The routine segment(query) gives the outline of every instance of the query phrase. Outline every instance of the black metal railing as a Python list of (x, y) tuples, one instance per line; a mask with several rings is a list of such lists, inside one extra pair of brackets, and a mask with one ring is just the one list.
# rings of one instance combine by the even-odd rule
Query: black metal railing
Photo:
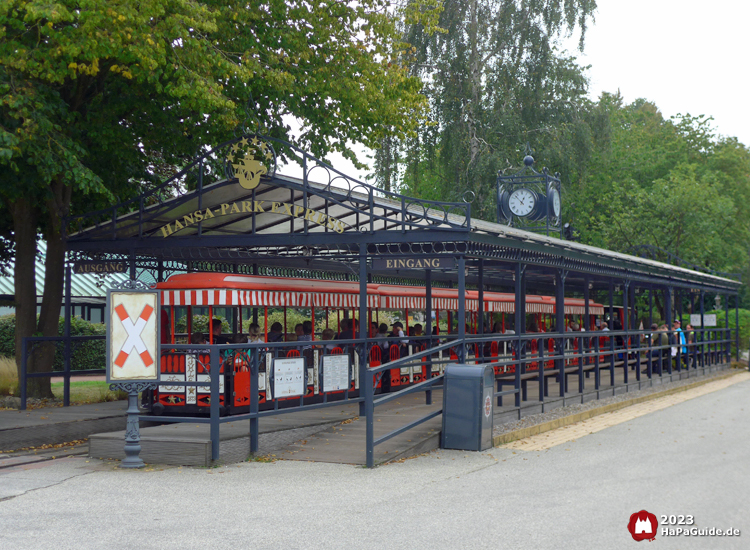
[[(51, 337), (26, 337), (22, 339), (22, 357), (19, 381), (20, 400), (20, 410), (25, 410), (27, 406), (28, 379), (59, 377), (63, 377), (63, 406), (70, 406), (70, 385), (72, 376), (101, 375), (106, 374), (105, 335), (86, 335), (84, 336), (72, 336), (68, 338), (63, 336)], [(35, 368), (29, 373), (29, 362), (36, 355), (52, 352), (44, 347), (55, 345), (52, 371), (40, 371)], [(87, 364), (99, 364), (102, 368), (75, 368)], [(86, 351), (86, 358), (77, 356), (80, 349)], [(100, 346), (95, 346), (86, 345), (95, 342), (101, 342)]]
[[(731, 361), (733, 328), (693, 329), (693, 337), (682, 343), (678, 332), (620, 331), (468, 335), (461, 337), (455, 334), (384, 339), (375, 338), (326, 341), (207, 345), (183, 344), (161, 344), (160, 365), (167, 357), (192, 356), (204, 379), (162, 375), (158, 392), (167, 387), (187, 395), (191, 387), (204, 397), (203, 417), (179, 413), (180, 407), (171, 408), (177, 415), (151, 414), (141, 419), (158, 422), (189, 422), (210, 424), (213, 460), (219, 460), (219, 427), (224, 422), (249, 420), (250, 451), (258, 452), (259, 418), (350, 403), (359, 404), (359, 414), (366, 423), (366, 465), (373, 467), (375, 446), (442, 414), (442, 410), (434, 410), (378, 438), (374, 436), (376, 408), (408, 394), (424, 392), (426, 405), (432, 404), (432, 392), (442, 386), (444, 366), (453, 363), (481, 364), (493, 367), (497, 386), (494, 394), (501, 413), (521, 416), (524, 409), (555, 401), (583, 400), (583, 396), (636, 389), (656, 378), (674, 380), (725, 367)], [(76, 371), (68, 362), (62, 371), (27, 373), (25, 367), (32, 347), (53, 342), (66, 348), (66, 358), (77, 343), (93, 340), (102, 340), (102, 336), (77, 336), (64, 343), (62, 337), (52, 338), (33, 337), (24, 339), (24, 360), (21, 379), (22, 406), (25, 406), (27, 379), (37, 377), (63, 375), (69, 403), (69, 377), (76, 374), (103, 374), (103, 369)], [(304, 356), (302, 394), (285, 397), (279, 394), (272, 360)], [(404, 389), (383, 393), (377, 391), (384, 377), (395, 371), (404, 375)], [(335, 375), (326, 371), (334, 361), (333, 356), (346, 357), (345, 383), (338, 372), (339, 385), (332, 388), (327, 385)], [(372, 360), (374, 347), (398, 346), (398, 350), (384, 362)], [(234, 398), (241, 389), (247, 396), (246, 408), (236, 408)], [(527, 384), (538, 382), (538, 399), (528, 399)], [(549, 380), (558, 382), (559, 396), (549, 397)], [(577, 391), (569, 391), (568, 378), (577, 377)], [(594, 374), (594, 389), (586, 388), (585, 380)], [(513, 404), (503, 406), (503, 397), (513, 396)], [(619, 368), (623, 372), (620, 380), (615, 376)], [(217, 367), (222, 376), (214, 376)]]

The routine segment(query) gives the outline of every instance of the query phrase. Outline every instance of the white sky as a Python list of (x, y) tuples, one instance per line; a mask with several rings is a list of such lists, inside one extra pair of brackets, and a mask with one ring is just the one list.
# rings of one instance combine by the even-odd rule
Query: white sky
[(587, 30), (584, 54), (573, 50), (577, 44), (566, 43), (582, 65), (589, 65), (590, 95), (595, 100), (602, 91), (615, 92), (618, 88), (627, 103), (642, 97), (654, 102), (666, 117), (680, 113), (705, 114), (714, 118), (713, 124), (717, 134), (736, 137), (746, 145), (750, 145), (750, 113), (748, 102), (750, 79), (748, 55), (750, 4), (747, 0), (716, 0), (710, 1), (684, 0), (597, 0), (596, 22)]
[[(709, 2), (692, 0), (597, 0), (598, 7), (594, 22), (587, 31), (584, 54), (577, 51), (577, 39), (563, 41), (562, 46), (578, 58), (581, 65), (589, 65), (590, 96), (595, 101), (603, 91), (614, 93), (619, 89), (627, 104), (640, 97), (654, 102), (666, 118), (679, 113), (714, 117), (713, 126), (717, 134), (736, 137), (750, 147), (750, 55), (750, 0), (714, 0)], [(335, 167), (346, 174), (361, 179), (369, 171), (359, 171), (339, 155), (332, 155), (330, 159)], [(287, 167), (281, 172), (299, 176), (302, 171), (294, 167)], [(355, 147), (360, 159), (370, 165), (362, 147)]]

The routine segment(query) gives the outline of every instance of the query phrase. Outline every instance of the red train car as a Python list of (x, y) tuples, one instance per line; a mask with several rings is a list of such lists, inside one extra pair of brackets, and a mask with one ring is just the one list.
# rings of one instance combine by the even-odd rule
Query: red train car
[[(305, 310), (310, 319), (316, 319), (323, 310), (326, 328), (331, 324), (336, 336), (341, 335), (345, 317), (356, 318), (359, 312), (359, 282), (281, 278), (221, 273), (192, 273), (175, 275), (157, 285), (166, 317), (166, 343), (189, 343), (195, 313), (206, 314), (208, 319), (213, 319), (217, 310), (223, 310), (231, 323), (233, 339), (242, 338), (242, 327), (255, 309), (265, 342), (269, 339), (269, 310), (282, 310), (284, 322), (288, 309)], [(322, 330), (313, 330), (310, 343), (302, 342), (282, 348), (265, 348), (258, 353), (260, 362), (258, 390), (260, 407), (267, 408), (276, 400), (280, 406), (317, 400), (343, 398), (345, 391), (354, 394), (359, 388), (359, 356), (350, 345), (337, 344), (337, 340), (321, 340)], [(426, 288), (370, 283), (367, 287), (367, 323), (363, 324), (371, 339), (367, 352), (368, 365), (375, 366), (397, 359), (406, 354), (419, 354), (427, 347), (426, 339), (414, 334), (409, 325), (416, 312), (423, 317), (426, 310)], [(157, 414), (207, 414), (210, 403), (208, 356), (205, 352), (187, 353), (166, 349), (161, 356), (161, 384), (153, 396), (152, 410)], [(220, 368), (221, 411), (225, 414), (247, 412), (250, 399), (250, 357), (246, 350), (225, 351)], [(485, 315), (485, 335), (494, 327), (505, 334), (506, 315), (515, 314), (514, 294), (485, 291), (481, 309), (477, 290), (468, 290), (464, 297), (468, 333), (476, 333), (480, 313)], [(426, 355), (419, 366), (390, 369), (376, 384), (385, 391), (420, 382), (443, 371), (443, 362), (437, 362), (429, 368)], [(454, 327), (460, 303), (457, 289), (433, 288), (431, 305), (435, 318), (423, 321)], [(276, 361), (290, 359), (304, 365), (304, 388), (288, 399), (279, 391), (273, 377)], [(527, 315), (541, 333), (548, 330), (555, 313), (555, 301), (550, 296), (526, 295)], [(583, 299), (565, 298), (566, 322), (577, 317), (580, 323), (593, 326), (593, 317), (605, 313), (602, 305), (589, 301), (590, 321), (582, 323), (585, 306)], [(385, 317), (392, 318), (403, 319), (405, 338), (377, 339), (371, 327)], [(506, 342), (495, 341), (481, 351), (489, 361), (512, 357)], [(212, 323), (207, 323), (206, 343), (223, 342), (227, 335), (214, 334)], [(206, 386), (186, 387), (169, 383), (206, 381)], [(185, 319), (185, 332), (176, 332), (177, 316)], [(283, 334), (291, 338), (288, 327), (283, 326)], [(528, 371), (539, 367), (533, 363), (527, 366)], [(496, 367), (496, 373), (504, 372), (504, 367)]]

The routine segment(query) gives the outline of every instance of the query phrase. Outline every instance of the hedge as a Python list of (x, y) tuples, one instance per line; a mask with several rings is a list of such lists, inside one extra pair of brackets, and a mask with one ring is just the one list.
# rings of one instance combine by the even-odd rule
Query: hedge
[[(750, 342), (750, 310), (739, 308), (740, 337), (740, 349), (747, 350)], [(718, 311), (713, 310), (705, 312), (705, 314), (715, 314), (717, 318), (717, 327), (705, 327), (709, 329), (725, 327), (725, 310)], [(734, 345), (734, 331), (736, 324), (736, 313), (734, 308), (729, 310), (729, 326), (732, 330), (732, 337)], [(682, 322), (683, 331), (690, 320), (690, 315), (683, 315)]]
[[(105, 369), (106, 360), (106, 344), (105, 339), (73, 344), (71, 358), (71, 370)], [(15, 357), (15, 314), (0, 316), (0, 355)], [(71, 317), (71, 336), (106, 335), (106, 329), (104, 324), (88, 322), (77, 317)], [(53, 370), (58, 371), (64, 370), (64, 347), (61, 341), (57, 346)], [(64, 318), (60, 316), (58, 334), (63, 337), (65, 323)]]

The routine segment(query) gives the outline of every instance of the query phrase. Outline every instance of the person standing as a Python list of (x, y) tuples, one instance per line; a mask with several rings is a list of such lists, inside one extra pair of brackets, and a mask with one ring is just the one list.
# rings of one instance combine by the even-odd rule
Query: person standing
[(675, 332), (675, 343), (679, 345), (680, 351), (681, 362), (687, 367), (688, 363), (687, 361), (688, 357), (687, 354), (687, 350), (685, 334), (681, 328), (681, 321), (676, 319), (673, 323), (673, 329)]

